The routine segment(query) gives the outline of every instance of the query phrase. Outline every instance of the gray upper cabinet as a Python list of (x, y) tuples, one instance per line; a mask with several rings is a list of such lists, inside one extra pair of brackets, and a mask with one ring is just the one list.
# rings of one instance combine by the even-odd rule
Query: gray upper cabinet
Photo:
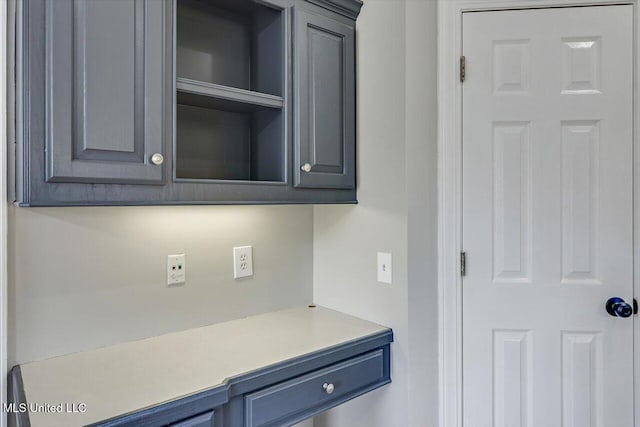
[(356, 203), (355, 168), (355, 22), (363, 2), (358, 0), (16, 0), (16, 55), (15, 62), (16, 100), (15, 201), (22, 206), (74, 206), (97, 205), (340, 203)]
[(296, 99), (295, 106), (295, 186), (313, 188), (335, 188), (350, 189), (355, 188), (355, 23), (348, 24), (300, 9), (295, 9), (294, 14), (294, 87)]
[(166, 145), (163, 127), (169, 125), (164, 119), (164, 110), (170, 106), (173, 97), (164, 90), (164, 61), (169, 59), (165, 53), (165, 39), (164, 12), (166, 2), (153, 0), (58, 0), (45, 2), (46, 36), (45, 46), (46, 64), (46, 178), (48, 182), (129, 183), (143, 183), (160, 184), (164, 182), (164, 149)]

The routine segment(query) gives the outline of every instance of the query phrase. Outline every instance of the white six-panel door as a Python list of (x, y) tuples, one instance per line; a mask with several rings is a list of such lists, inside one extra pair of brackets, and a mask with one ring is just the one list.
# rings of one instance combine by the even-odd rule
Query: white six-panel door
[(463, 13), (463, 51), (468, 69), (463, 87), (463, 249), (467, 254), (466, 275), (463, 280), (463, 427), (633, 427), (633, 320), (609, 316), (603, 307), (609, 297), (617, 296), (633, 302), (632, 157), (632, 6), (608, 6)]

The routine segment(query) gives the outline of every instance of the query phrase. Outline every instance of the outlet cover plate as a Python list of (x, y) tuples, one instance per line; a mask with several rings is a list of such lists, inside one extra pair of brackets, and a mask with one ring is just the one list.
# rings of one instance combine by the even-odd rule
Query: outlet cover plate
[(176, 254), (174, 255), (168, 255), (167, 260), (167, 285), (177, 285), (186, 283), (186, 254)]
[(383, 283), (392, 284), (392, 257), (391, 253), (377, 252), (377, 281)]
[(244, 246), (240, 247), (233, 247), (234, 269), (234, 278), (240, 278), (253, 276), (252, 248), (252, 246)]

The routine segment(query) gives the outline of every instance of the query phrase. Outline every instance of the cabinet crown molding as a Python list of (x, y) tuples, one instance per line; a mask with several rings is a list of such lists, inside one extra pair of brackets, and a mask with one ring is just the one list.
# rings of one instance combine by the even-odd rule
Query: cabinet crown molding
[(355, 20), (358, 16), (363, 5), (363, 0), (306, 0), (309, 2), (320, 6)]

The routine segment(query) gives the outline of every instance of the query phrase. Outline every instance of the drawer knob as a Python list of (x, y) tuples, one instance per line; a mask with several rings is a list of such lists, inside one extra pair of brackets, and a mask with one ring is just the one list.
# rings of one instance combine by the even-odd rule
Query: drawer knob
[(160, 165), (164, 162), (164, 158), (163, 155), (159, 153), (154, 153), (151, 158), (151, 162), (155, 165)]
[(335, 389), (334, 384), (330, 383), (324, 383), (323, 386), (323, 388), (327, 394), (331, 394), (333, 393)]
[(308, 163), (304, 163), (306, 164), (302, 165), (301, 170), (307, 173), (311, 172), (312, 168), (312, 166)]

